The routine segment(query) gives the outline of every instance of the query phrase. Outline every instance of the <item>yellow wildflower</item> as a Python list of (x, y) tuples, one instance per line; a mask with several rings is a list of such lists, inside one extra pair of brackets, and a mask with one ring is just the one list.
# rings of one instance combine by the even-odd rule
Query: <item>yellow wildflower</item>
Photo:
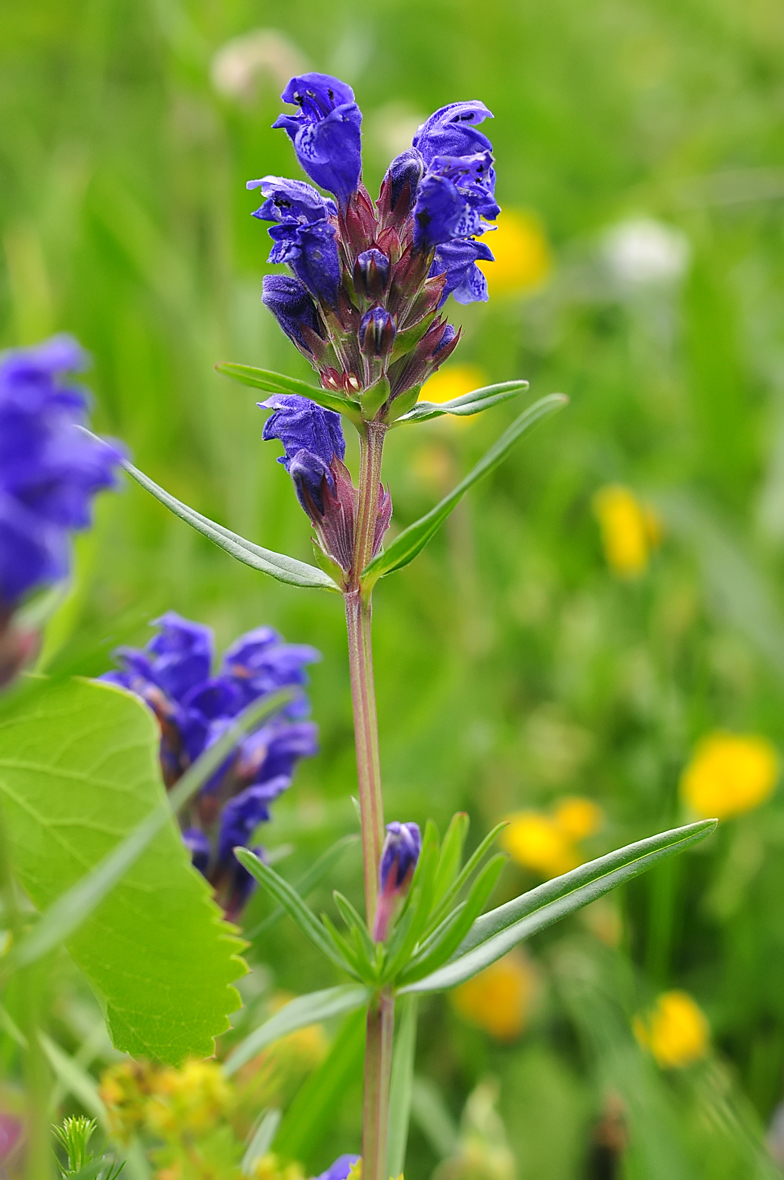
[(598, 831), (603, 821), (603, 811), (594, 801), (584, 797), (574, 796), (564, 798), (558, 802), (555, 808), (554, 817), (557, 824), (572, 840), (578, 841), (586, 838)]
[(699, 817), (725, 819), (757, 807), (772, 794), (780, 773), (780, 760), (776, 748), (764, 737), (752, 735), (737, 735), (719, 731), (704, 738), (698, 743), (693, 756), (682, 775), (680, 785), (682, 798), (691, 811)]
[(487, 280), (490, 297), (520, 293), (538, 288), (546, 281), (552, 271), (553, 261), (551, 249), (541, 221), (532, 211), (505, 208), (498, 218), (496, 230), (488, 234), (484, 240), (489, 245), (495, 261), (478, 263)]
[(107, 1068), (100, 1077), (99, 1093), (108, 1110), (111, 1133), (121, 1142), (125, 1142), (140, 1130), (146, 1119), (147, 1106), (159, 1067), (143, 1062), (123, 1061)]
[(257, 1159), (253, 1165), (252, 1174), (253, 1180), (304, 1180), (305, 1175), (303, 1167), (299, 1162), (283, 1163), (279, 1156), (270, 1152)]
[(705, 1015), (691, 996), (683, 991), (673, 990), (664, 993), (659, 996), (651, 1012), (644, 1016), (636, 1015), (633, 1021), (633, 1031), (638, 1042), (652, 1053), (659, 1065), (665, 1068), (682, 1068), (706, 1056), (709, 1044), (709, 1027)]
[(534, 972), (522, 951), (514, 950), (454, 990), (450, 997), (455, 1009), (464, 1019), (482, 1028), (501, 1041), (513, 1041), (523, 1031), (528, 1015), (535, 982)]
[(518, 864), (548, 878), (562, 874), (578, 866), (583, 859), (576, 845), (581, 840), (597, 831), (603, 820), (602, 810), (589, 799), (575, 796), (562, 799), (551, 814), (530, 810), (518, 812), (509, 817), (509, 823), (501, 837), (501, 844)]
[(188, 1060), (180, 1068), (168, 1067), (162, 1070), (155, 1081), (153, 1092), (147, 1110), (147, 1121), (150, 1127), (164, 1136), (181, 1135), (186, 1132), (199, 1133), (208, 1130), (224, 1117), (232, 1101), (232, 1092), (217, 1061)]
[(521, 811), (510, 817), (509, 825), (502, 834), (501, 844), (517, 863), (547, 877), (557, 876), (577, 866), (580, 860), (569, 837), (553, 818), (534, 811)]
[(594, 512), (599, 522), (603, 546), (607, 562), (614, 573), (627, 578), (633, 578), (642, 574), (647, 568), (651, 554), (660, 545), (662, 529), (660, 521), (653, 509), (637, 500), (629, 489), (620, 485), (609, 485), (600, 489), (595, 495), (593, 501)]

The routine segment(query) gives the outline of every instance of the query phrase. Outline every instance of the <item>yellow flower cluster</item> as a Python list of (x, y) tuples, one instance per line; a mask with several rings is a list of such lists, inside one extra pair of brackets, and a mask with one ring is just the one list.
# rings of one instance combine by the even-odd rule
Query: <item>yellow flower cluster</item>
[(534, 290), (542, 286), (549, 277), (553, 267), (552, 252), (541, 220), (532, 211), (504, 208), (497, 221), (497, 228), (485, 239), (494, 256), (494, 262), (479, 262), (479, 266), (487, 278), (489, 295), (494, 298), (500, 295), (515, 295)]
[(764, 737), (752, 735), (737, 735), (719, 731), (705, 737), (698, 743), (691, 760), (683, 772), (680, 783), (681, 798), (690, 811), (698, 817), (726, 819), (757, 807), (772, 795), (780, 774), (780, 759), (776, 748)]
[(661, 994), (650, 1012), (644, 1015), (635, 1015), (633, 1022), (633, 1031), (640, 1045), (649, 1050), (662, 1068), (682, 1068), (705, 1057), (709, 1047), (709, 1027), (705, 1015), (691, 996), (684, 991), (672, 990)]
[(652, 552), (659, 547), (662, 532), (660, 520), (651, 507), (639, 501), (628, 488), (618, 485), (608, 485), (598, 490), (593, 499), (593, 509), (598, 520), (606, 559), (612, 571), (620, 577), (637, 578), (647, 569)]
[(511, 1041), (517, 1038), (525, 1027), (535, 986), (535, 973), (529, 961), (521, 950), (516, 949), (449, 993), (452, 1004), (461, 1017), (488, 1032), (499, 1041)]
[(502, 846), (518, 864), (546, 878), (557, 876), (578, 866), (583, 860), (577, 845), (582, 840), (595, 833), (600, 827), (604, 819), (602, 809), (590, 799), (575, 796), (562, 799), (549, 814), (528, 809), (509, 816), (509, 824), (500, 837)]
[(214, 1126), (227, 1112), (232, 1101), (232, 1092), (218, 1063), (214, 1061), (189, 1060), (181, 1067), (161, 1067), (148, 1063), (122, 1062), (108, 1068), (101, 1077), (100, 1094), (109, 1112), (113, 1135), (123, 1141), (144, 1129), (165, 1138), (178, 1134), (200, 1134)]
[(252, 1170), (252, 1180), (304, 1180), (304, 1171), (302, 1165), (296, 1161), (285, 1165), (275, 1153), (268, 1153), (256, 1160)]

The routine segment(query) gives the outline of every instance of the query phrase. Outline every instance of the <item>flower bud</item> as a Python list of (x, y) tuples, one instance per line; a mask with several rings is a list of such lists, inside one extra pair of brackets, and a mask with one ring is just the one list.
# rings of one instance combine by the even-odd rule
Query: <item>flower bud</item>
[(386, 309), (377, 306), (365, 314), (361, 321), (359, 331), (359, 339), (360, 347), (365, 354), (374, 357), (379, 357), (388, 355), (393, 346), (397, 331), (394, 318)]
[(300, 280), (291, 276), (275, 274), (264, 276), (262, 287), (262, 302), (274, 315), (283, 331), (301, 351), (309, 355), (313, 352), (312, 346), (315, 338), (324, 337), (324, 331), (315, 302), (306, 288)]
[(379, 876), (380, 893), (374, 921), (373, 934), (375, 941), (386, 941), (395, 907), (407, 894), (421, 851), (421, 833), (418, 825), (413, 822), (402, 823), (395, 821), (386, 826), (387, 833), (382, 852)]
[(382, 297), (387, 286), (390, 267), (390, 261), (386, 254), (374, 247), (359, 254), (355, 267), (354, 278), (357, 289), (363, 291), (369, 299), (377, 300)]

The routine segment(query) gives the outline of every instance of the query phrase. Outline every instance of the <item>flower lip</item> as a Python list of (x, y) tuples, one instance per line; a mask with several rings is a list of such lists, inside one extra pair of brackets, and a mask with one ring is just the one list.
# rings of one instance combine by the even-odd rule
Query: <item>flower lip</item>
[(260, 179), (246, 182), (246, 189), (261, 188), (262, 194), (266, 199), (260, 208), (251, 215), (262, 220), (275, 221), (281, 223), (297, 222), (303, 224), (323, 220), (328, 217), (337, 215), (337, 209), (333, 201), (323, 196), (312, 186), (303, 181), (269, 175)]
[(354, 92), (350, 86), (333, 76), (316, 72), (312, 72), (291, 78), (281, 96), (282, 101), (297, 104), (305, 117), (314, 121), (327, 117), (332, 110), (341, 105), (353, 103), (355, 99)]

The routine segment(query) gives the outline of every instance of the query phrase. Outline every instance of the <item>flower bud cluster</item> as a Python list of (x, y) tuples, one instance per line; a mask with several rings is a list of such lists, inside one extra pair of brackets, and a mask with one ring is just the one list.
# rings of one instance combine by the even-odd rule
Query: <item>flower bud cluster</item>
[(70, 534), (90, 526), (92, 498), (99, 490), (115, 485), (115, 468), (122, 457), (118, 449), (76, 429), (86, 416), (87, 400), (83, 390), (63, 382), (63, 375), (83, 369), (88, 358), (73, 338), (60, 335), (39, 346), (7, 352), (0, 362), (0, 688), (9, 682), (33, 656), (38, 646), (38, 632), (23, 623), (20, 609), (30, 594), (65, 578), (70, 570)]
[(317, 753), (317, 725), (305, 719), (310, 708), (303, 687), (306, 682), (305, 666), (319, 659), (319, 652), (308, 646), (286, 644), (274, 629), (263, 626), (238, 638), (224, 653), (219, 673), (213, 676), (214, 644), (211, 629), (170, 612), (156, 621), (159, 631), (142, 650), (121, 647), (114, 654), (121, 670), (105, 673), (101, 679), (139, 695), (156, 716), (161, 730), (160, 759), (165, 785), (172, 788), (188, 767), (215, 742), (246, 706), (284, 687), (297, 687), (296, 699), (257, 731), (245, 737), (191, 803), (183, 828), (183, 839), (195, 867), (210, 881), (229, 918), (239, 915), (253, 887), (253, 880), (234, 857), (233, 848), (248, 845), (258, 824), (270, 820), (270, 804), (290, 786), (297, 760)]
[(452, 103), (436, 112), (419, 128), (411, 146), (391, 163), (375, 203), (361, 181), (361, 114), (349, 86), (327, 75), (312, 73), (291, 79), (281, 98), (298, 106), (297, 113), (281, 115), (274, 125), (287, 130), (306, 175), (336, 198), (330, 200), (306, 182), (271, 176), (248, 182), (248, 188), (260, 188), (265, 201), (252, 215), (271, 224), (273, 246), (268, 261), (287, 264), (292, 275), (273, 274), (264, 278), (262, 299), (294, 344), (313, 364), (324, 388), (360, 400), (364, 418), (390, 422), (412, 406), (424, 381), (450, 356), (460, 336), (439, 311), (450, 294), (463, 303), (487, 298), (486, 281), (475, 263), (493, 256), (479, 239), (498, 213), (491, 142), (476, 126), (493, 115), (478, 101)]

